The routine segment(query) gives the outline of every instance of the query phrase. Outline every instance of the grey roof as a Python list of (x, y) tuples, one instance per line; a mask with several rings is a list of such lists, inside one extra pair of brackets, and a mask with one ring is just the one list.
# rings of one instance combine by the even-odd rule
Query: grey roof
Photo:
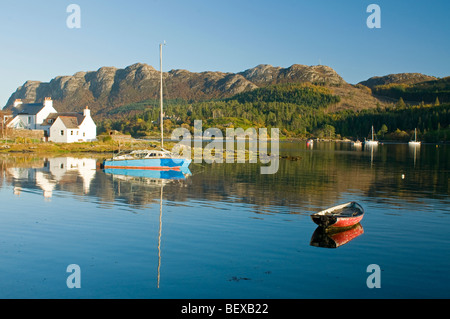
[(12, 111), (14, 116), (20, 114), (36, 115), (39, 111), (41, 111), (44, 106), (44, 103), (29, 103), (25, 104), (21, 104), (16, 107), (12, 108)]

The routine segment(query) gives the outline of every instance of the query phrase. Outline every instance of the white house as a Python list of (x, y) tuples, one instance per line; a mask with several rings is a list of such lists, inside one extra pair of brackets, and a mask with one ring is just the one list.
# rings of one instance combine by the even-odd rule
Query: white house
[(24, 104), (20, 99), (16, 99), (14, 103), (14, 107), (12, 109), (12, 114), (13, 118), (8, 124), (8, 128), (23, 129), (29, 129), (31, 130), (42, 129), (42, 125), (43, 123), (50, 113), (54, 113), (58, 112), (53, 108), (53, 102), (50, 97), (46, 97), (43, 103), (30, 103)]
[(91, 116), (90, 111), (87, 106), (81, 113), (74, 112), (58, 113), (53, 107), (53, 102), (50, 97), (46, 97), (43, 103), (30, 103), (24, 104), (20, 99), (16, 99), (12, 111), (12, 118), (8, 123), (6, 127), (16, 129), (44, 130), (45, 136), (49, 141), (61, 143), (67, 143), (89, 141), (96, 141), (96, 125)]
[(97, 136), (96, 125), (90, 114), (90, 111), (87, 106), (82, 113), (59, 113), (49, 114), (45, 122), (48, 134), (48, 140), (53, 142), (62, 143), (67, 143), (89, 141), (95, 141)]

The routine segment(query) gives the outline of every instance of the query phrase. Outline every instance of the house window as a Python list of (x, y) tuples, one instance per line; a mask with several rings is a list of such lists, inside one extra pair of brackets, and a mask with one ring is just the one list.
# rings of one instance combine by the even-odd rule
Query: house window
[(29, 116), (28, 119), (28, 124), (32, 123), (31, 122), (31, 116)]
[(71, 135), (73, 135), (73, 129), (71, 132)]
[(78, 135), (78, 133), (80, 132), (76, 131), (76, 135)]
[(64, 130), (61, 130), (60, 133), (61, 136), (65, 135), (64, 134)]
[(85, 132), (83, 132), (83, 137), (85, 137)]

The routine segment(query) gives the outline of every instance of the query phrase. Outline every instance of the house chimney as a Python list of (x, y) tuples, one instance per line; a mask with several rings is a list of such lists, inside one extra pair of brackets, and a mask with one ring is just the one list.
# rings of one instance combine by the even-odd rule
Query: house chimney
[(52, 97), (45, 97), (43, 105), (45, 106), (43, 107), (51, 106), (49, 107), (53, 107), (53, 102), (51, 98)]
[(22, 101), (21, 99), (16, 99), (14, 102), (14, 107), (16, 107), (24, 103)]
[(90, 108), (89, 110), (87, 105), (86, 107), (83, 111), (83, 115), (86, 117), (89, 116), (90, 118)]

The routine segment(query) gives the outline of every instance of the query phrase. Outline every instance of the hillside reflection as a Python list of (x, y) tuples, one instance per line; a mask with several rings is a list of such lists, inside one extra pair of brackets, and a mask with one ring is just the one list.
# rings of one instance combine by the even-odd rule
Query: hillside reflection
[(426, 198), (441, 198), (446, 201), (450, 192), (448, 153), (448, 148), (422, 145), (421, 149), (409, 150), (407, 145), (381, 145), (372, 151), (343, 146), (338, 143), (314, 143), (314, 149), (309, 149), (298, 143), (285, 143), (281, 149), (282, 153), (296, 156), (298, 160), (280, 159), (278, 173), (271, 175), (261, 175), (259, 164), (191, 164), (191, 175), (186, 178), (173, 179), (162, 176), (123, 176), (102, 171), (98, 165), (101, 159), (65, 157), (45, 158), (9, 155), (0, 157), (2, 188), (12, 187), (14, 194), (19, 196), (23, 192), (33, 192), (49, 200), (58, 193), (68, 193), (83, 198), (87, 196), (100, 203), (112, 203), (117, 201), (138, 207), (159, 201), (160, 191), (155, 180), (166, 180), (164, 187), (164, 199), (177, 203), (193, 200), (209, 202), (224, 202), (243, 203), (253, 206), (256, 212), (265, 213), (277, 212), (296, 213), (302, 214), (306, 209), (333, 205), (341, 200), (344, 195), (364, 196), (382, 199), (394, 197), (414, 202)]

